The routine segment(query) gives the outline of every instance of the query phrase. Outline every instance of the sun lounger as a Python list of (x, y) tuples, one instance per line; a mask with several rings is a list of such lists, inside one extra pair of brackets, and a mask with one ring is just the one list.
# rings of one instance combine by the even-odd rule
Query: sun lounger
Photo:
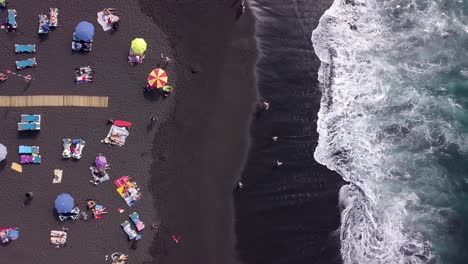
[(11, 227), (9, 228), (0, 228), (0, 244), (5, 244), (18, 239), (19, 237), (19, 230), (20, 229)]
[(71, 148), (72, 152), (71, 157), (76, 159), (80, 159), (82, 156), (82, 152), (85, 145), (86, 144), (84, 140), (80, 139), (74, 139), (73, 141), (72, 139), (72, 144)]
[(31, 164), (29, 163), (40, 164), (41, 162), (41, 156), (36, 154), (31, 154), (33, 155), (21, 155), (20, 158), (20, 163), (23, 164)]
[(75, 34), (73, 34), (72, 49), (72, 50), (77, 51), (83, 51), (88, 52), (92, 50), (92, 40), (90, 41), (83, 41), (76, 38)]
[(58, 8), (50, 8), (49, 19), (49, 26), (52, 27), (57, 27), (58, 25), (58, 15), (59, 13)]
[(134, 224), (136, 228), (139, 232), (144, 229), (145, 226), (143, 222), (139, 219), (139, 215), (135, 212), (134, 212), (128, 216), (130, 217), (130, 218)]
[(19, 145), (19, 154), (39, 154), (39, 147), (37, 146), (25, 146), (21, 145), (20, 147)]
[(141, 239), (141, 237), (136, 231), (132, 229), (130, 223), (128, 221), (124, 221), (121, 225), (124, 231), (128, 236), (129, 241), (130, 240), (134, 240), (133, 239), (137, 240)]
[(28, 67), (32, 67), (37, 65), (37, 63), (35, 58), (31, 58), (26, 60), (16, 61), (16, 68), (19, 69), (23, 69)]
[(34, 115), (22, 114), (21, 117), (21, 122), (41, 122), (41, 115)]
[(35, 130), (40, 130), (40, 123), (38, 122), (21, 122), (19, 123), (18, 124), (18, 131)]
[(36, 51), (36, 46), (34, 45), (25, 45), (15, 44), (15, 52), (18, 53), (35, 53)]
[(64, 149), (62, 153), (62, 157), (65, 158), (70, 158), (71, 156), (71, 152), (70, 148), (72, 143), (71, 144), (71, 139), (63, 139), (63, 145)]
[(39, 18), (39, 22), (38, 33), (41, 34), (47, 34), (49, 31), (50, 30), (49, 25), (49, 21), (46, 15), (41, 14), (37, 17)]
[(17, 13), (15, 9), (8, 9), (8, 18), (7, 25), (8, 29), (9, 29), (13, 30), (17, 28), (16, 15)]
[(76, 220), (78, 219), (80, 215), (80, 211), (78, 207), (75, 207), (71, 212), (67, 213), (62, 213), (58, 215), (59, 220), (64, 221), (69, 219)]

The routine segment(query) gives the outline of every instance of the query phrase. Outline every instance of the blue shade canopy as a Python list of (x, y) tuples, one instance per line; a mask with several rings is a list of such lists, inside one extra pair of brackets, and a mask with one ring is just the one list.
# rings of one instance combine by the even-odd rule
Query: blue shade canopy
[(55, 207), (58, 213), (67, 213), (71, 211), (74, 207), (74, 201), (73, 197), (66, 193), (61, 193), (63, 194), (58, 195), (55, 201)]
[(76, 27), (75, 30), (75, 37), (79, 40), (86, 41), (90, 41), (93, 39), (94, 35), (94, 26), (90, 23), (85, 21), (81, 21)]

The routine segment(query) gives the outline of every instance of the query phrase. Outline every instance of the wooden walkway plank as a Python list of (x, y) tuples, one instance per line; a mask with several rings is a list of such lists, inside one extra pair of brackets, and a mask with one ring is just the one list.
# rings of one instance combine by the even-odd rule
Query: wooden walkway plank
[(83, 96), (55, 95), (39, 95), (37, 96), (0, 96), (0, 107), (36, 107), (40, 106), (55, 107), (108, 107), (108, 97), (104, 96)]

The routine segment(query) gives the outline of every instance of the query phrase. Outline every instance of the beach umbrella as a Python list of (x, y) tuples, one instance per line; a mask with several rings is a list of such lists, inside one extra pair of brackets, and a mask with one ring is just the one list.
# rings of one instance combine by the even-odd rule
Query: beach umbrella
[(73, 197), (70, 194), (64, 193), (58, 195), (55, 201), (55, 207), (58, 213), (67, 213), (71, 211), (74, 207), (74, 201)]
[(143, 38), (135, 38), (131, 43), (131, 49), (132, 49), (134, 53), (138, 54), (142, 54), (146, 51), (147, 47), (147, 44)]
[(90, 41), (93, 39), (94, 33), (94, 27), (91, 23), (84, 21), (82, 21), (76, 26), (75, 31), (75, 37), (80, 40), (85, 41)]
[(163, 69), (158, 68), (158, 69), (153, 70), (150, 74), (148, 78), (148, 84), (153, 87), (160, 88), (164, 86), (168, 81), (168, 77), (166, 73)]
[(107, 161), (105, 157), (101, 155), (99, 155), (98, 157), (97, 155), (95, 162), (96, 168), (105, 168), (106, 164), (107, 166)]
[(7, 149), (6, 146), (5, 146), (2, 144), (0, 144), (0, 161), (3, 161), (6, 157), (7, 153)]

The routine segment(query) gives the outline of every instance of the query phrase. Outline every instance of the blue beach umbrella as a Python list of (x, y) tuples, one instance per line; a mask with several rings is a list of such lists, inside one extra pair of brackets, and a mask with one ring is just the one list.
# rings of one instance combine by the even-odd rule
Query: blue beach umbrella
[(82, 21), (76, 26), (75, 31), (75, 37), (80, 40), (85, 41), (90, 41), (93, 39), (94, 33), (94, 27), (91, 23), (84, 21)]
[(74, 207), (74, 200), (72, 196), (66, 193), (63, 193), (58, 195), (55, 201), (55, 207), (58, 213), (67, 213), (71, 211)]

